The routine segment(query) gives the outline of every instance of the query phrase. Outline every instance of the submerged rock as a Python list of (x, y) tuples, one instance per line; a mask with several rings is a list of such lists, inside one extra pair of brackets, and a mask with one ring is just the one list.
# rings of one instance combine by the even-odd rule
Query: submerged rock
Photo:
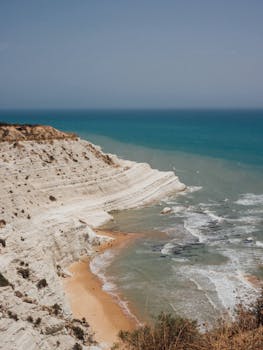
[(166, 207), (162, 209), (161, 214), (168, 214), (172, 212), (172, 208), (168, 207)]
[(247, 237), (244, 241), (244, 243), (253, 243), (254, 240), (253, 237)]

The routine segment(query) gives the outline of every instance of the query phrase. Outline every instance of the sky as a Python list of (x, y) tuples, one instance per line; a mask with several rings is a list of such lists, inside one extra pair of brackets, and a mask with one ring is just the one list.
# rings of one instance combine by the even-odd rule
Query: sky
[(219, 108), (263, 108), (263, 0), (83, 0), (0, 0), (0, 108)]

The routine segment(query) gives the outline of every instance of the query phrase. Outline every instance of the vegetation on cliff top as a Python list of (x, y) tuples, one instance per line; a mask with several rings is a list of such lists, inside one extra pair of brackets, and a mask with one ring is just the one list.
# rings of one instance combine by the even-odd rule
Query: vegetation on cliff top
[(132, 350), (263, 350), (263, 288), (261, 294), (255, 302), (248, 307), (241, 304), (237, 305), (235, 321), (227, 322), (223, 320), (219, 320), (214, 328), (201, 333), (196, 322), (185, 319), (174, 317), (168, 314), (161, 314), (153, 326), (143, 326), (131, 332), (121, 331), (119, 335), (120, 342), (111, 349)]
[(37, 141), (69, 139), (73, 139), (73, 140), (77, 139), (77, 135), (73, 133), (68, 133), (60, 131), (50, 126), (37, 125), (25, 124), (11, 124), (3, 122), (0, 122), (0, 142), (9, 141), (7, 142), (30, 141)]

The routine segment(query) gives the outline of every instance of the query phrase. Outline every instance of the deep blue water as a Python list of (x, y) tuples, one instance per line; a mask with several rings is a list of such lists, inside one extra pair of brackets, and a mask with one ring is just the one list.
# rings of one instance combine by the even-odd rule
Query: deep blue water
[(263, 110), (127, 110), (36, 110), (1, 110), (0, 115), (0, 121), (23, 123), (31, 123), (48, 124), (67, 131), (74, 131), (82, 136), (87, 134), (103, 135), (122, 142), (153, 148), (165, 150), (175, 150), (225, 159), (248, 164), (263, 166)]

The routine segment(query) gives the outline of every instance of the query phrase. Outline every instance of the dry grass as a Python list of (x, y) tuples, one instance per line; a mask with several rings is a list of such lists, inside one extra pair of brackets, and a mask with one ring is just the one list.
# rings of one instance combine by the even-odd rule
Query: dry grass
[(196, 322), (185, 319), (174, 317), (168, 314), (161, 314), (158, 318), (154, 326), (144, 326), (131, 332), (120, 331), (119, 336), (120, 342), (113, 347), (113, 349), (130, 350), (263, 350), (263, 289), (261, 294), (257, 300), (251, 305), (247, 307), (241, 304), (236, 307), (236, 319), (232, 322), (227, 322), (223, 320), (219, 320), (216, 327), (203, 333), (200, 332)]

